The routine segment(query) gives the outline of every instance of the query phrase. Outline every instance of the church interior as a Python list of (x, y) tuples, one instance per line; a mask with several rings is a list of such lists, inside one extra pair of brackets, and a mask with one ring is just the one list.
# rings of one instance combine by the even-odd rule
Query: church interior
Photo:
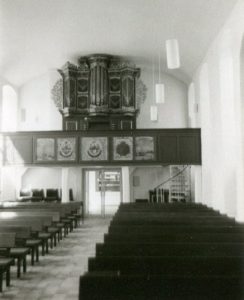
[(160, 300), (202, 300), (211, 299), (244, 300), (244, 98), (244, 0), (89, 0), (0, 0), (0, 295), (0, 299), (61, 300)]

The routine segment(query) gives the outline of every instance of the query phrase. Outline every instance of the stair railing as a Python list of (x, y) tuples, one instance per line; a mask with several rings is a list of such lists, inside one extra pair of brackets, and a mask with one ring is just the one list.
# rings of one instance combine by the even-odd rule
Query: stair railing
[(155, 190), (156, 201), (157, 203), (164, 202), (165, 202), (164, 195), (165, 197), (163, 190), (163, 186), (174, 179), (175, 178), (182, 174), (186, 169), (190, 167), (191, 166), (187, 165), (185, 167), (174, 175), (170, 177), (166, 180), (156, 186), (153, 190), (154, 192)]

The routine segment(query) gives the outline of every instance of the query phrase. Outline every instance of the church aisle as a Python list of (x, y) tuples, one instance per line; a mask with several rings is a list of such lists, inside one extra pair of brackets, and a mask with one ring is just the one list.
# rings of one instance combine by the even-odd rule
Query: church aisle
[(78, 228), (77, 228), (64, 239), (47, 255), (43, 257), (40, 257), (40, 262), (33, 267), (28, 263), (27, 273), (23, 275), (19, 280), (16, 277), (15, 267), (12, 268), (11, 275), (12, 280), (10, 289), (4, 286), (4, 291), (0, 295), (0, 299), (4, 300), (8, 300), (12, 299), (17, 300), (74, 300), (78, 300), (79, 280), (79, 276), (87, 271), (88, 257), (95, 255), (95, 243), (103, 241), (103, 234), (107, 231), (110, 220), (109, 218), (104, 219), (100, 218), (90, 218), (85, 220), (85, 224)]

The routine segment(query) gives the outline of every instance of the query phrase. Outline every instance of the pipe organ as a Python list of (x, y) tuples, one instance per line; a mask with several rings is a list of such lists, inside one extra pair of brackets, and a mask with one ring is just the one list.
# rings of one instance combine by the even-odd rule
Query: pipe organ
[(58, 70), (62, 77), (63, 81), (63, 102), (60, 111), (63, 116), (63, 130), (125, 130), (136, 129), (136, 117), (138, 110), (136, 106), (136, 81), (140, 75), (140, 69), (129, 62), (118, 57), (104, 54), (93, 54), (95, 55), (84, 56), (79, 58), (79, 64), (75, 65), (68, 62), (64, 65), (62, 69)]

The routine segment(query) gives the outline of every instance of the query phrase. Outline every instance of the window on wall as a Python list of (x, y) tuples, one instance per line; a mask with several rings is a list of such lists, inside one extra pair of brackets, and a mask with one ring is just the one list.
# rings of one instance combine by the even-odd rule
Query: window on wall
[(12, 132), (17, 130), (17, 111), (18, 103), (17, 94), (13, 87), (9, 85), (4, 85), (2, 88), (2, 112), (1, 125), (2, 131), (12, 131)]
[(199, 80), (200, 80), (199, 87), (199, 93), (200, 103), (201, 109), (200, 107), (201, 115), (201, 125), (205, 134), (209, 135), (209, 134), (211, 130), (212, 123), (211, 116), (210, 97), (209, 76), (209, 68), (207, 63), (204, 63), (200, 71)]
[(193, 82), (189, 85), (188, 92), (188, 108), (189, 126), (191, 127), (195, 127), (196, 125), (196, 117), (195, 112), (196, 114), (196, 105), (195, 90), (195, 86)]
[(234, 81), (233, 64), (233, 60), (232, 56), (231, 51), (227, 52), (227, 51), (221, 55), (220, 62), (220, 88), (221, 108), (222, 126), (223, 132), (228, 133), (228, 132), (232, 133), (235, 129), (235, 114), (234, 109), (235, 111), (234, 92)]

